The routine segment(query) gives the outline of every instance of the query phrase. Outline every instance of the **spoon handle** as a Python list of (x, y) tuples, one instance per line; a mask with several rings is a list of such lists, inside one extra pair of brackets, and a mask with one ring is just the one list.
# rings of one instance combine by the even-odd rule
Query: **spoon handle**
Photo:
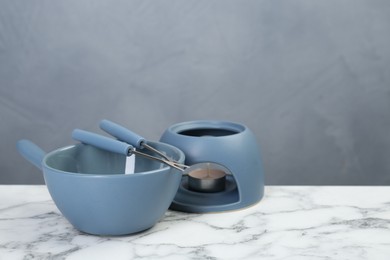
[(19, 140), (17, 143), (17, 149), (18, 151), (23, 157), (34, 165), (41, 170), (42, 170), (42, 162), (46, 154), (42, 149), (35, 144), (28, 140), (22, 139), (24, 140)]

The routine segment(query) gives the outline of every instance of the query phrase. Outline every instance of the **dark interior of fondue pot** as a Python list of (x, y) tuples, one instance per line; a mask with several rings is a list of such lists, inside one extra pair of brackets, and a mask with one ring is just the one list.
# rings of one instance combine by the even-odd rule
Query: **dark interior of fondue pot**
[(179, 132), (179, 134), (184, 135), (197, 137), (206, 136), (212, 136), (216, 137), (221, 136), (225, 136), (237, 134), (238, 132), (233, 130), (223, 129), (203, 128), (199, 128), (201, 129), (194, 129), (186, 130)]
[[(126, 156), (102, 150), (89, 145), (77, 144), (76, 146), (65, 148), (61, 151), (57, 151), (47, 157), (46, 162), (47, 166), (61, 171), (68, 172), (88, 174), (125, 174)], [(135, 173), (152, 171), (163, 167), (167, 167), (166, 165), (156, 161), (145, 158), (141, 156), (135, 156), (135, 170), (134, 168)], [(157, 143), (149, 142), (150, 145), (164, 152), (165, 148)], [(142, 152), (152, 154), (147, 150), (142, 148)], [(178, 158), (180, 154), (175, 154), (174, 159)]]

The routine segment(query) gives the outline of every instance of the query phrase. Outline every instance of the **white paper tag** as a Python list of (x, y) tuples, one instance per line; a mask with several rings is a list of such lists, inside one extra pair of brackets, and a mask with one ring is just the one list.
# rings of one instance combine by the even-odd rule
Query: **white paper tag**
[(130, 156), (127, 156), (126, 161), (125, 170), (125, 174), (134, 174), (135, 168), (135, 156), (134, 154)]

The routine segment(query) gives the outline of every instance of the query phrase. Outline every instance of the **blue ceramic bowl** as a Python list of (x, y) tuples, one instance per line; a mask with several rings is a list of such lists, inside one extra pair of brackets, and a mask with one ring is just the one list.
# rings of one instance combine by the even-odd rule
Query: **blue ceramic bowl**
[[(161, 219), (171, 203), (178, 189), (181, 178), (181, 172), (161, 163), (140, 157), (135, 157), (135, 174), (124, 174), (125, 168), (126, 156), (101, 150), (88, 145), (79, 144), (59, 149), (46, 154), (38, 147), (26, 140), (20, 140), (17, 145), (18, 150), (24, 157), (43, 171), (45, 182), (52, 198), (58, 208), (65, 217), (76, 229), (90, 234), (101, 235), (124, 235), (142, 231), (153, 226)], [(158, 142), (147, 142), (153, 147), (164, 152), (171, 158), (180, 162), (184, 162), (184, 153), (177, 148), (170, 145)]]

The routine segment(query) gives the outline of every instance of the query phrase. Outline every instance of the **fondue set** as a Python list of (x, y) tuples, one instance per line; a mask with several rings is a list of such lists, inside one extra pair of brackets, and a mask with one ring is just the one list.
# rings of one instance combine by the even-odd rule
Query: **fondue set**
[[(249, 128), (241, 124), (225, 121), (205, 120), (184, 122), (172, 125), (164, 131), (159, 141), (150, 141), (122, 126), (108, 120), (102, 120), (99, 127), (114, 138), (109, 137), (79, 129), (73, 131), (72, 136), (78, 143), (47, 153), (29, 140), (18, 140), (17, 148), (21, 155), (37, 167), (42, 170), (46, 185), (55, 204), (67, 220), (77, 229), (86, 233), (98, 235), (124, 235), (139, 232), (152, 227), (162, 218), (168, 209), (194, 213), (212, 213), (243, 209), (259, 202), (263, 196), (264, 190), (263, 168), (255, 136)], [(126, 170), (131, 162), (131, 171)]]

